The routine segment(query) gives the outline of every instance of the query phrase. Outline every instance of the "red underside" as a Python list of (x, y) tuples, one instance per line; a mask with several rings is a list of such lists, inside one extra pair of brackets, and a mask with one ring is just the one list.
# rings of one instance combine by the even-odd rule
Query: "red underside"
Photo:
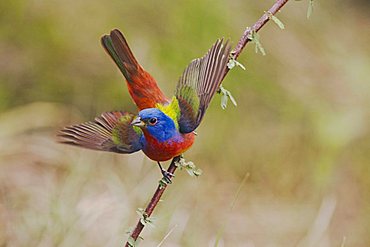
[(183, 153), (190, 148), (194, 141), (194, 133), (182, 134), (183, 140), (175, 142), (170, 140), (165, 142), (159, 142), (144, 132), (147, 144), (143, 151), (149, 158), (155, 161), (166, 161), (171, 159)]

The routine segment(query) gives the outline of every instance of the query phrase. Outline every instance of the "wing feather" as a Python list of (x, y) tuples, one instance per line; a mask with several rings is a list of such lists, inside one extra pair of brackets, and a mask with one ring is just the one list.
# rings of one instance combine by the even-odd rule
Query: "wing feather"
[(180, 107), (179, 127), (181, 133), (188, 133), (194, 131), (199, 125), (212, 98), (220, 86), (226, 67), (231, 49), (230, 45), (227, 40), (224, 44), (224, 40), (219, 38), (204, 57), (193, 60), (184, 71), (179, 80), (176, 90), (175, 95)]
[(59, 142), (61, 143), (78, 146), (90, 149), (122, 153), (132, 153), (138, 151), (142, 148), (140, 141), (142, 134), (140, 130), (135, 130), (133, 126), (131, 126), (131, 122), (135, 116), (134, 114), (118, 111), (120, 112), (108, 112), (104, 113), (100, 116), (95, 118), (95, 120), (80, 124), (69, 126), (62, 129), (58, 135), (60, 139)]

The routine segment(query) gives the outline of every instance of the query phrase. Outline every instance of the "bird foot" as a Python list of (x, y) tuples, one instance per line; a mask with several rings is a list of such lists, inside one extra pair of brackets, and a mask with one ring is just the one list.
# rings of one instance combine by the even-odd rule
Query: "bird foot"
[(160, 163), (161, 162), (157, 162), (158, 165), (160, 169), (163, 176), (162, 180), (160, 180), (166, 184), (170, 184), (172, 183), (171, 178), (174, 177), (174, 174), (170, 173), (172, 172), (169, 172), (162, 167)]
[(174, 178), (174, 174), (172, 174), (172, 173), (165, 170), (166, 169), (161, 169), (161, 172), (163, 176), (163, 180), (168, 184), (171, 184), (172, 182), (171, 180), (173, 176)]

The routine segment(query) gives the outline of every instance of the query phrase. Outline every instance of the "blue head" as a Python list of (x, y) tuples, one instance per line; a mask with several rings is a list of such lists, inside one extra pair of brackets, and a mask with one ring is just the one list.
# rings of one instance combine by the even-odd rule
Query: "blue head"
[(148, 108), (140, 111), (137, 118), (133, 120), (131, 124), (139, 127), (146, 131), (153, 137), (159, 141), (166, 141), (172, 138), (176, 138), (179, 134), (178, 130), (176, 128), (174, 121), (160, 110), (156, 108)]

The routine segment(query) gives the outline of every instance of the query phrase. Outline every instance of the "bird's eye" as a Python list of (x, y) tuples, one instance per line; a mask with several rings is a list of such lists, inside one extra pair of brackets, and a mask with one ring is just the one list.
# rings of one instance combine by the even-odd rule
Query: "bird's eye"
[(150, 118), (148, 122), (149, 122), (150, 125), (155, 125), (157, 122), (157, 118)]

